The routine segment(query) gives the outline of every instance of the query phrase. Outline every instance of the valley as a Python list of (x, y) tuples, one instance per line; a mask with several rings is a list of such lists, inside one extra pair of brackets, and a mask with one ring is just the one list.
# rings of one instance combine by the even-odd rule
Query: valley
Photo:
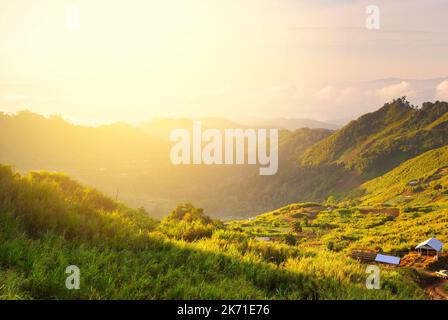
[[(230, 171), (221, 168), (179, 167), (174, 171), (164, 163), (162, 153), (150, 153), (138, 148), (139, 143), (147, 143), (148, 137), (135, 128), (121, 125), (123, 143), (135, 138), (136, 145), (127, 144), (127, 151), (147, 166), (144, 175), (119, 150), (122, 145), (114, 143), (92, 151), (95, 146), (118, 139), (105, 128), (101, 128), (102, 136), (90, 136), (99, 129), (73, 127), (58, 119), (43, 119), (35, 115), (3, 116), (1, 130), (10, 133), (9, 139), (1, 139), (2, 159), (16, 157), (20, 171), (7, 165), (0, 165), (0, 299), (367, 299), (443, 299), (446, 291), (446, 283), (433, 276), (435, 271), (448, 268), (448, 257), (444, 250), (437, 253), (438, 259), (418, 254), (415, 248), (425, 240), (435, 238), (446, 244), (448, 240), (448, 151), (443, 135), (431, 131), (445, 121), (445, 103), (430, 105), (418, 112), (400, 99), (380, 109), (378, 115), (397, 114), (393, 122), (367, 130), (368, 136), (357, 133), (357, 143), (347, 139), (342, 145), (340, 139), (355, 127), (362, 128), (363, 117), (336, 132), (320, 129), (300, 129), (294, 132), (281, 132), (279, 139), (280, 153), (278, 174), (267, 180), (255, 170), (242, 166)], [(121, 188), (121, 184), (130, 180), (130, 175), (102, 165), (105, 157), (113, 157), (118, 169), (120, 163), (129, 163), (128, 169), (154, 183), (148, 185), (141, 180), (129, 184), (135, 196), (144, 191), (150, 196), (170, 196), (169, 201), (180, 200), (162, 215), (153, 212), (151, 206), (133, 206), (122, 200), (130, 189)], [(20, 148), (21, 135), (13, 135), (25, 117), (32, 123), (44, 123), (34, 148)], [(71, 291), (64, 288), (65, 267), (70, 264), (78, 266), (82, 275), (81, 290)], [(366, 287), (366, 267), (373, 262), (380, 270), (380, 290), (371, 290)], [(81, 172), (85, 180), (94, 179), (90, 184), (64, 174), (40, 170), (24, 173), (22, 169), (41, 165), (45, 169), (72, 168), (75, 176)], [(56, 135), (46, 133), (55, 125), (77, 133), (70, 144), (57, 143)], [(324, 147), (332, 157), (315, 163), (308, 162), (315, 149)], [(399, 266), (376, 262), (376, 255), (399, 257)], [(228, 210), (215, 212), (188, 199), (190, 195), (200, 203), (218, 204)], [(70, 155), (73, 148), (80, 156), (49, 159), (51, 155), (61, 155), (60, 145)], [(114, 188), (112, 198), (102, 192), (103, 183)], [(80, 129), (91, 144), (78, 143)], [(162, 150), (169, 151), (164, 141), (152, 140)], [(100, 175), (89, 175), (91, 168), (103, 168)], [(252, 201), (260, 211), (265, 213), (254, 213)], [(389, 166), (376, 165), (391, 159)], [(423, 144), (413, 144), (417, 135)], [(116, 181), (120, 181), (120, 189), (115, 191)], [(399, 159), (401, 163), (385, 170)], [(387, 132), (393, 133), (386, 144)], [(18, 145), (13, 149), (11, 140)]]

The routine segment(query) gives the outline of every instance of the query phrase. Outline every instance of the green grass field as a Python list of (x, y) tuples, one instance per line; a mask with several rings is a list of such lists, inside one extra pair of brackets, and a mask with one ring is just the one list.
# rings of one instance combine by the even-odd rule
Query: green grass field
[[(417, 299), (425, 297), (424, 293), (414, 282), (412, 276), (400, 270), (386, 269), (382, 270), (383, 290), (367, 290), (365, 286), (365, 266), (349, 257), (345, 253), (329, 250), (324, 246), (307, 248), (278, 241), (268, 242), (257, 241), (251, 232), (230, 227), (209, 218), (200, 210), (188, 204), (180, 206), (161, 222), (155, 221), (142, 210), (131, 209), (104, 196), (96, 191), (82, 186), (65, 176), (45, 173), (34, 173), (27, 176), (20, 176), (7, 167), (0, 167), (0, 299)], [(65, 267), (75, 265), (81, 269), (81, 290), (67, 290), (65, 286)], [(184, 225), (180, 230), (172, 230), (175, 221)], [(266, 223), (269, 214), (258, 219)], [(293, 207), (296, 211), (302, 209), (298, 205)], [(256, 219), (248, 223), (260, 223)]]

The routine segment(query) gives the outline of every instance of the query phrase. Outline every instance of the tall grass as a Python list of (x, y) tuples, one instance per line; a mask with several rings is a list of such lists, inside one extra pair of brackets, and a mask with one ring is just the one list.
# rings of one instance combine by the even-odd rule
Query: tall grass
[[(420, 298), (422, 293), (404, 276), (386, 272), (384, 277), (388, 281), (382, 290), (374, 291), (365, 289), (362, 265), (350, 260), (339, 253), (330, 252), (325, 249), (306, 250), (280, 243), (262, 243), (256, 241), (246, 234), (228, 230), (221, 225), (214, 229), (211, 235), (188, 241), (174, 238), (160, 231), (158, 222), (153, 219), (143, 210), (136, 210), (111, 200), (94, 190), (86, 188), (65, 176), (46, 173), (33, 173), (27, 176), (21, 176), (13, 172), (11, 168), (0, 166), (0, 299), (371, 299)], [(65, 268), (69, 265), (77, 265), (81, 271), (81, 290), (68, 290), (65, 286)]]

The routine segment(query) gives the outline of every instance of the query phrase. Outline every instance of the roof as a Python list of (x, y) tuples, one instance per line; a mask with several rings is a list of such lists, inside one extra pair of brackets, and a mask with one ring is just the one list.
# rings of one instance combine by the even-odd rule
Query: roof
[(391, 256), (379, 254), (378, 253), (375, 259), (376, 262), (386, 263), (390, 264), (399, 265), (401, 259), (398, 257)]
[(435, 238), (431, 238), (417, 245), (416, 249), (432, 249), (438, 251), (439, 251), (442, 249), (443, 245), (443, 243), (439, 240)]

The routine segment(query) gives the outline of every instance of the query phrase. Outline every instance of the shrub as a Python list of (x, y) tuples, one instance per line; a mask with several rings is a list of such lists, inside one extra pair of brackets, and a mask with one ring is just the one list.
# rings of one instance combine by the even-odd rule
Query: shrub
[(287, 233), (289, 234), (284, 235), (283, 239), (284, 243), (285, 243), (289, 245), (295, 245), (297, 244), (297, 240), (296, 238), (293, 234)]
[(180, 239), (191, 242), (203, 238), (210, 238), (215, 230), (222, 226), (222, 222), (212, 219), (204, 214), (203, 208), (196, 208), (190, 203), (185, 204), (180, 204), (166, 217), (162, 220), (158, 230), (160, 230), (167, 235), (176, 239)]

